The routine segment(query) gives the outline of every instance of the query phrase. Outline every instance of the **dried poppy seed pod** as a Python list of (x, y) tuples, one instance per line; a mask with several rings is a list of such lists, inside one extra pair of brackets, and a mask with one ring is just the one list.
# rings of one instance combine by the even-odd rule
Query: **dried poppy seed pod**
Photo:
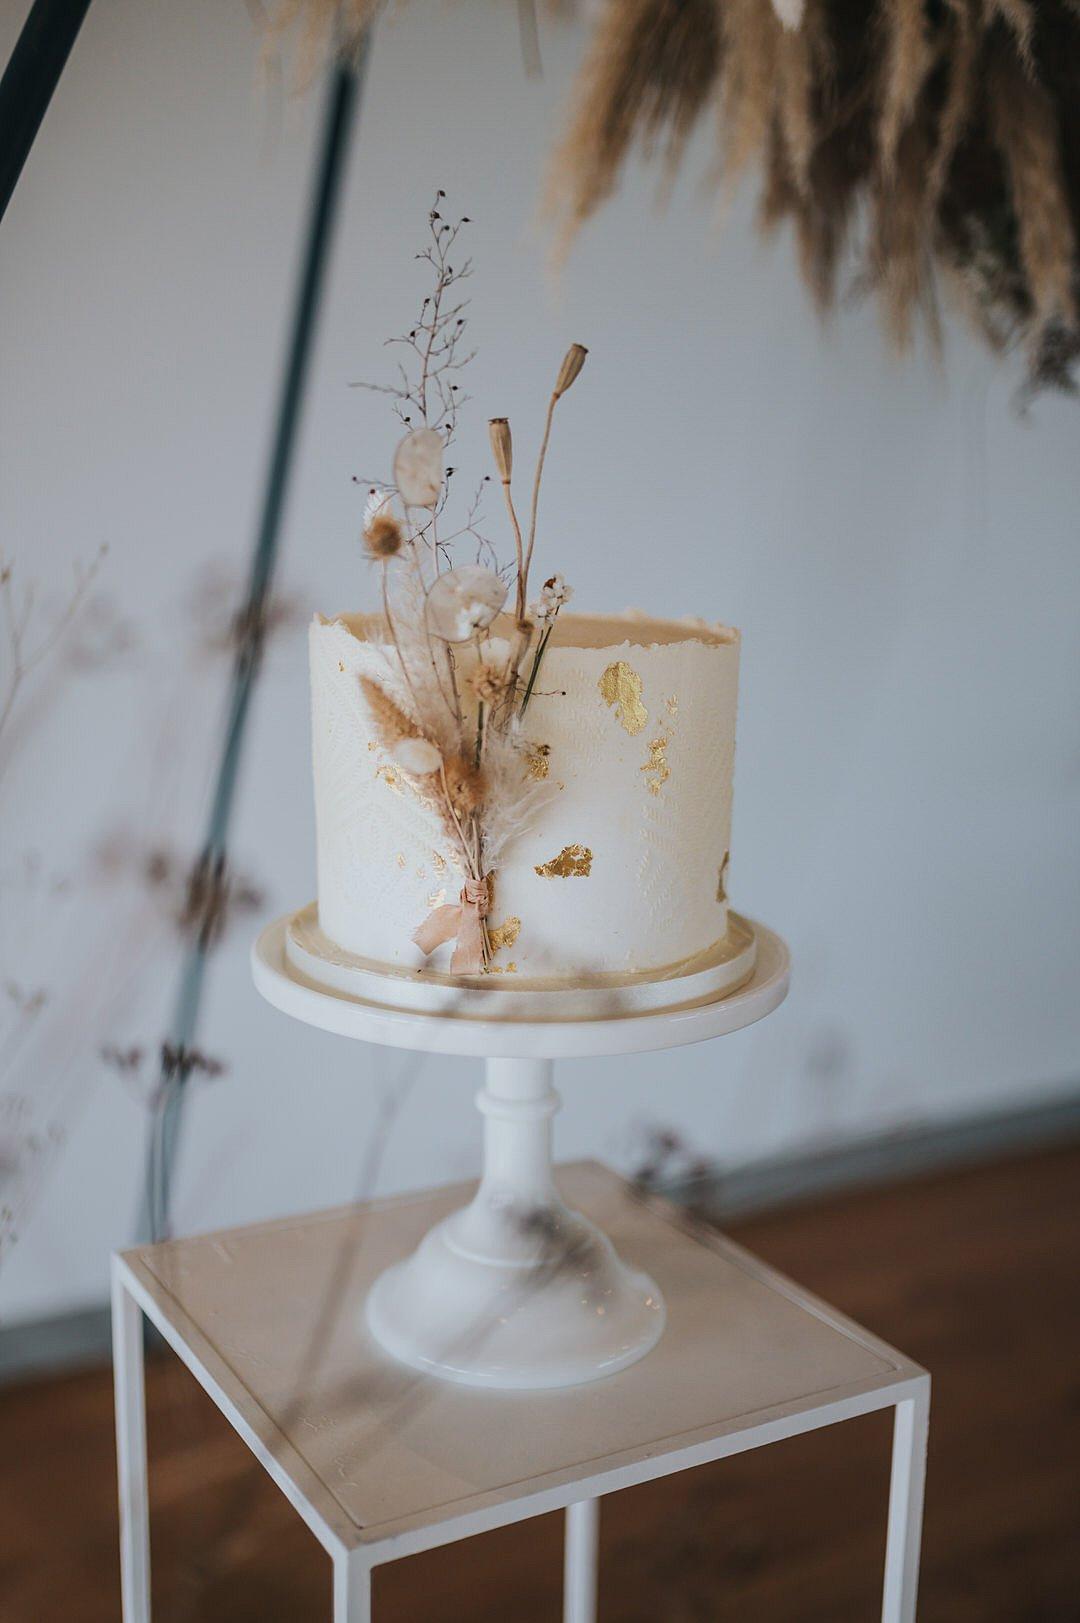
[(491, 445), (497, 470), (503, 483), (509, 485), (512, 469), (512, 440), (509, 422), (506, 418), (489, 419), (489, 432)]
[(569, 389), (580, 373), (584, 365), (588, 352), (586, 347), (576, 343), (571, 346), (563, 360), (554, 390), (555, 397), (559, 398)]

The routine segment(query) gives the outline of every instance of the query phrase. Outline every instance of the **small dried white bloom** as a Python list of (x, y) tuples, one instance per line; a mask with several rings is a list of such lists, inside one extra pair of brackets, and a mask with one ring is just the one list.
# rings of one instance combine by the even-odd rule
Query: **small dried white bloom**
[(554, 619), (558, 612), (572, 597), (573, 593), (561, 574), (556, 574), (547, 580), (542, 587), (540, 597), (529, 609), (529, 615), (541, 625), (547, 625)]
[(396, 448), (393, 464), (394, 478), (402, 499), (408, 507), (435, 508), (444, 487), (443, 441), (439, 433), (427, 427), (410, 431)]
[(447, 642), (458, 643), (470, 640), (475, 634), (488, 628), (502, 609), (507, 595), (507, 584), (493, 571), (477, 565), (464, 565), (446, 572), (436, 578), (428, 594), (426, 606), (428, 625), (435, 635)]
[(415, 776), (427, 776), (439, 770), (442, 758), (437, 748), (427, 740), (419, 737), (402, 738), (390, 751), (392, 760), (404, 771)]

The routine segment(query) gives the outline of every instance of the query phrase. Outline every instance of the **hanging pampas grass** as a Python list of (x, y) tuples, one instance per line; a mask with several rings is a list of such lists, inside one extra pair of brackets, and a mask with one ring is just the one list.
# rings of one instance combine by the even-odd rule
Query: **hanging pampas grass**
[[(715, 0), (605, 0), (581, 73), (576, 105), (567, 134), (555, 156), (550, 190), (554, 207), (565, 205), (568, 233), (610, 195), (633, 144), (640, 139), (648, 152), (663, 142), (669, 171), (678, 165), (685, 143), (713, 90), (720, 66), (721, 46), (720, 14)], [(589, 154), (588, 164), (580, 162), (583, 151)]]
[[(1031, 389), (1051, 385), (1072, 390), (1080, 340), (1080, 0), (771, 0), (594, 0), (592, 35), (550, 169), (548, 199), (562, 256), (579, 228), (612, 196), (632, 151), (661, 156), (666, 187), (684, 158), (689, 136), (712, 108), (717, 132), (719, 188), (724, 199), (755, 163), (763, 175), (759, 219), (768, 232), (790, 220), (802, 273), (820, 309), (831, 309), (847, 285), (839, 274), (858, 224), (863, 260), (850, 281), (879, 297), (885, 326), (897, 347), (908, 347), (921, 323), (937, 341), (939, 285), (947, 285), (994, 348), (1026, 347)], [(272, 37), (292, 36), (308, 56), (321, 38), (353, 46), (381, 9), (377, 0), (280, 0)], [(538, 0), (516, 0), (517, 15), (528, 12), (533, 36)], [(572, 9), (569, 0), (547, 0), (552, 16)]]
[[(551, 190), (563, 244), (614, 190), (628, 153), (666, 127), (677, 134), (668, 162), (680, 159), (688, 131), (710, 103), (716, 106), (723, 194), (756, 162), (762, 171), (760, 222), (768, 232), (791, 220), (802, 273), (819, 307), (830, 309), (843, 289), (838, 274), (858, 223), (862, 258), (850, 281), (878, 296), (886, 329), (898, 349), (909, 346), (919, 325), (939, 340), (938, 292), (943, 283), (966, 305), (980, 332), (997, 348), (1027, 347), (1030, 386), (1071, 388), (1080, 341), (1080, 6), (1070, 0), (863, 0), (810, 0), (802, 7), (733, 0), (687, 6), (678, 31), (673, 27), (670, 0), (609, 0), (596, 28), (552, 174)], [(635, 47), (645, 39), (663, 46), (648, 66)]]

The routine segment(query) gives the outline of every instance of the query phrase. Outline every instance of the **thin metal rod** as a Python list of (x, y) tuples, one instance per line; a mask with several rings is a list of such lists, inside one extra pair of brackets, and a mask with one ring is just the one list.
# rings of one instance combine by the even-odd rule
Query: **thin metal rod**
[[(259, 525), (252, 557), (245, 600), (237, 620), (237, 646), (211, 808), (197, 869), (209, 886), (220, 885), (226, 873), (227, 839), (250, 701), (260, 665), (266, 610), (279, 548), (280, 528), (332, 232), (340, 201), (349, 136), (360, 99), (370, 36), (365, 32), (356, 53), (335, 63), (327, 96), (312, 203)], [(159, 1239), (167, 1232), (172, 1178), (177, 1156), (182, 1112), (212, 935), (208, 929), (196, 929), (185, 954), (148, 1149), (140, 1238)]]
[(88, 9), (91, 0), (35, 0), (0, 81), (0, 216), (2, 220)]

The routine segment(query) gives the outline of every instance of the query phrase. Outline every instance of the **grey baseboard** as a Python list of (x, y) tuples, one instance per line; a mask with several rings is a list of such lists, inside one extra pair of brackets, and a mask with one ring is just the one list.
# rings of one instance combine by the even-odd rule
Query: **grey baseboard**
[(1030, 1106), (909, 1126), (728, 1169), (718, 1167), (664, 1190), (681, 1203), (692, 1204), (704, 1216), (717, 1221), (728, 1221), (837, 1193), (893, 1183), (937, 1172), (969, 1166), (1080, 1139), (1080, 1092), (1063, 1090)]
[(106, 1304), (8, 1326), (0, 1326), (0, 1385), (22, 1379), (100, 1365), (111, 1359), (111, 1313)]
[[(1030, 1106), (913, 1127), (731, 1169), (716, 1168), (704, 1176), (665, 1187), (663, 1192), (717, 1221), (727, 1221), (845, 1191), (897, 1182), (938, 1171), (959, 1168), (1080, 1138), (1080, 1088)], [(0, 1326), (0, 1384), (106, 1364), (111, 1356), (110, 1314), (107, 1304), (12, 1326)]]

